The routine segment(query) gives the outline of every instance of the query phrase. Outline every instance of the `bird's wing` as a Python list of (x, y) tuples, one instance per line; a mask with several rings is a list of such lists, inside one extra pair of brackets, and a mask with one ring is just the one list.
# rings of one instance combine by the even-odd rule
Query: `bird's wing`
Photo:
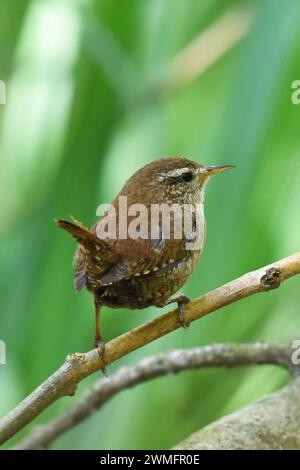
[[(182, 245), (181, 240), (168, 240), (164, 239), (161, 229), (159, 239), (129, 239), (105, 240), (98, 238), (95, 232), (95, 226), (90, 230), (77, 221), (76, 223), (58, 219), (57, 223), (60, 227), (69, 232), (77, 240), (80, 245), (75, 255), (75, 289), (79, 290), (86, 285), (87, 279), (92, 285), (105, 286), (135, 277), (145, 276), (155, 272), (159, 273), (163, 268), (164, 270), (173, 269), (175, 260), (171, 257), (178, 259), (183, 258), (186, 254), (185, 250), (181, 248)], [(174, 256), (174, 247), (176, 253)]]
[[(129, 243), (122, 243), (122, 240), (118, 240), (115, 247), (117, 251), (122, 253), (122, 257), (119, 262), (115, 263), (100, 279), (102, 286), (107, 285), (127, 279), (149, 274), (152, 271), (156, 271), (163, 264), (166, 253), (165, 248), (165, 240), (161, 239), (156, 240), (146, 239), (144, 240), (138, 239), (136, 240), (130, 240)], [(122, 245), (124, 248), (122, 251)]]

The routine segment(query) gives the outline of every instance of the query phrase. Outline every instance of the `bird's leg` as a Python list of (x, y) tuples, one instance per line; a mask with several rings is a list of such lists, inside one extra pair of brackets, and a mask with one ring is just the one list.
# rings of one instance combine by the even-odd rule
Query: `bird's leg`
[(100, 317), (101, 305), (95, 298), (94, 302), (95, 308), (95, 331), (94, 342), (94, 346), (97, 350), (99, 356), (103, 362), (104, 366), (102, 369), (103, 372), (106, 376), (105, 363), (105, 344), (102, 338), (100, 330)]
[(189, 322), (186, 321), (185, 316), (185, 308), (186, 304), (191, 300), (186, 296), (184, 295), (180, 295), (177, 297), (169, 299), (166, 305), (168, 305), (172, 303), (177, 302), (178, 308), (178, 319), (183, 328), (187, 328), (189, 326)]

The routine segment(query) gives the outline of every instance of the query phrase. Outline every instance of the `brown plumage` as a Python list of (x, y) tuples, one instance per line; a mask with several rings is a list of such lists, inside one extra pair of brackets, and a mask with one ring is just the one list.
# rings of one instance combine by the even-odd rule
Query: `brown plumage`
[[(105, 238), (98, 235), (105, 233), (106, 218), (102, 216), (90, 230), (77, 221), (58, 220), (57, 224), (72, 235), (77, 241), (79, 245), (75, 255), (75, 287), (78, 292), (84, 287), (93, 293), (96, 311), (96, 322), (95, 345), (103, 356), (104, 350), (99, 325), (100, 307), (104, 305), (116, 308), (123, 307), (134, 309), (141, 309), (152, 305), (160, 307), (176, 301), (179, 306), (179, 320), (185, 327), (184, 306), (188, 300), (183, 294), (174, 299), (170, 297), (181, 288), (192, 272), (201, 255), (205, 240), (204, 195), (206, 183), (211, 175), (232, 168), (231, 166), (209, 167), (181, 157), (168, 157), (148, 164), (135, 173), (126, 183), (112, 203), (116, 216), (117, 228), (116, 237)], [(148, 213), (129, 214), (126, 221), (129, 228), (139, 214), (139, 228), (147, 221), (153, 204), (178, 205), (170, 215), (171, 228), (170, 238), (166, 238), (164, 222), (161, 214), (156, 221), (156, 233), (154, 238), (150, 224), (142, 238), (134, 239), (130, 238), (122, 239), (117, 227), (121, 217), (119, 205), (125, 196), (128, 209), (134, 204), (142, 204), (147, 208)], [(185, 203), (197, 211), (198, 230), (195, 234), (194, 218), (190, 231), (184, 233), (181, 239), (174, 239), (174, 218), (177, 210), (181, 210)], [(187, 249), (186, 243), (195, 241), (199, 243), (196, 250)]]

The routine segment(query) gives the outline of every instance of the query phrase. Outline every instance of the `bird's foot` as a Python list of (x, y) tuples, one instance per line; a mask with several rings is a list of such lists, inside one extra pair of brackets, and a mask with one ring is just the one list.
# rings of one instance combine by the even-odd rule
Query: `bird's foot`
[(185, 307), (188, 302), (190, 302), (190, 300), (187, 296), (183, 295), (179, 295), (178, 297), (171, 299), (167, 302), (167, 304), (171, 304), (172, 303), (177, 302), (178, 308), (178, 319), (180, 323), (183, 328), (187, 328), (189, 326), (189, 322), (186, 321), (185, 316)]
[(190, 323), (187, 320), (186, 322), (185, 313), (185, 308), (187, 303), (191, 301), (190, 300), (187, 296), (183, 295), (180, 296), (176, 299), (178, 306), (178, 319), (181, 324), (182, 327), (186, 329), (187, 328), (188, 328)]
[(103, 340), (101, 338), (95, 337), (94, 342), (94, 347), (95, 347), (100, 358), (103, 364), (101, 370), (106, 377), (108, 377), (107, 371), (106, 371), (105, 352), (105, 344)]

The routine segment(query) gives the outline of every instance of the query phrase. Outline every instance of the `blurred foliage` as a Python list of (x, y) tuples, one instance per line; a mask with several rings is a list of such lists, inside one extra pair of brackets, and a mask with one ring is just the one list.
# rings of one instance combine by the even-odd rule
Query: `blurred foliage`
[[(214, 0), (27, 0), (2, 0), (0, 6), (0, 79), (7, 81), (7, 104), (0, 107), (1, 210), (0, 227), (1, 235), (0, 338), (7, 342), (7, 366), (0, 366), (1, 393), (0, 412), (5, 414), (60, 365), (69, 351), (85, 351), (91, 347), (94, 313), (90, 296), (85, 292), (77, 296), (73, 289), (72, 257), (76, 244), (53, 224), (54, 218), (72, 215), (90, 225), (94, 222), (97, 204), (109, 202), (132, 172), (153, 159), (170, 154), (184, 155), (210, 164), (227, 163), (237, 165), (236, 171), (211, 181), (207, 193), (206, 211), (208, 226), (207, 244), (202, 261), (185, 288), (185, 293), (193, 298), (241, 274), (299, 250), (300, 223), (299, 219), (300, 155), (299, 126), (300, 108), (291, 104), (291, 83), (299, 77), (300, 6), (298, 0), (262, 0), (226, 2)], [(193, 371), (160, 379), (125, 392), (114, 398), (103, 410), (56, 442), (54, 448), (168, 448), (209, 422), (281, 386), (288, 377), (275, 366), (250, 369)], [(284, 343), (298, 336), (299, 326), (299, 279), (292, 279), (277, 291), (243, 300), (193, 324), (187, 331), (180, 330), (135, 352), (108, 368), (111, 373), (122, 364), (133, 364), (141, 357), (178, 347), (188, 347), (215, 342), (235, 342), (265, 340)], [(176, 92), (158, 96), (151, 94), (151, 88), (174, 57), (187, 44), (236, 5), (249, 8), (254, 18), (249, 34), (196, 80)], [(142, 311), (105, 310), (102, 321), (105, 338), (109, 339), (160, 314), (158, 309), (150, 308)], [(72, 400), (64, 399), (47, 410), (36, 422), (42, 422), (57, 415), (72, 404)], [(92, 376), (80, 386), (77, 399), (96, 377)]]

